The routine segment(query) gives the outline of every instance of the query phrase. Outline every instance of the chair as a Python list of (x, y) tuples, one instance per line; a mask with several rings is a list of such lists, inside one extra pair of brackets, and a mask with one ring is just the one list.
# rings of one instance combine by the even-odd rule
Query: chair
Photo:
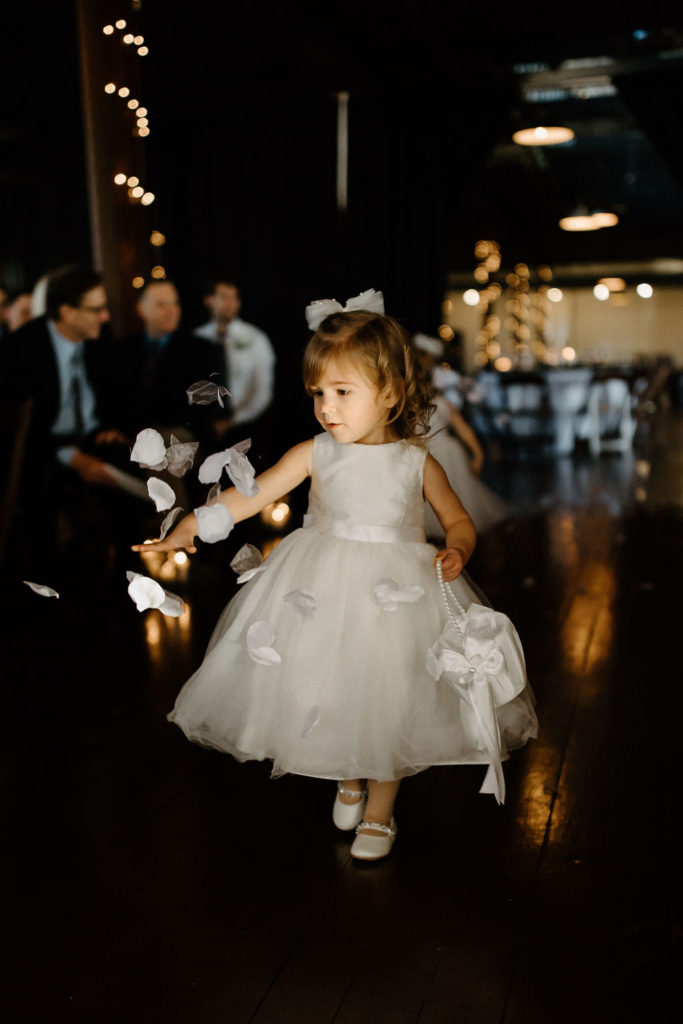
[(581, 424), (588, 411), (593, 374), (591, 368), (575, 367), (548, 371), (547, 376), (549, 406), (553, 417), (554, 439), (554, 446), (556, 454), (572, 454), (576, 440), (581, 434)]
[(632, 409), (632, 397), (628, 383), (625, 379), (615, 377), (596, 381), (591, 384), (586, 421), (586, 433), (591, 454), (596, 457), (603, 451), (614, 451), (625, 452), (630, 450), (636, 427)]

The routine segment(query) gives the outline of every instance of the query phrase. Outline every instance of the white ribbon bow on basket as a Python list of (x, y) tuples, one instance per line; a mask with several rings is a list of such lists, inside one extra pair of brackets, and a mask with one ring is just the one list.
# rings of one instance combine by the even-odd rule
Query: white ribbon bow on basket
[(324, 319), (331, 314), (338, 312), (365, 311), (384, 315), (385, 311), (383, 293), (370, 289), (354, 297), (348, 299), (346, 305), (342, 305), (334, 299), (315, 300), (308, 305), (305, 310), (307, 325), (312, 331), (316, 331)]
[[(437, 574), (449, 617), (449, 622), (440, 637), (427, 651), (427, 670), (437, 682), (443, 675), (451, 687), (472, 709), (479, 730), (480, 738), (489, 758), (489, 767), (479, 792), (493, 794), (500, 805), (504, 802), (505, 790), (500, 733), (495, 708), (512, 701), (524, 688), (526, 676), (516, 632), (508, 616), (475, 602), (465, 611), (451, 590), (444, 584), (440, 561), (437, 565)], [(459, 616), (454, 615), (451, 605), (456, 607)]]

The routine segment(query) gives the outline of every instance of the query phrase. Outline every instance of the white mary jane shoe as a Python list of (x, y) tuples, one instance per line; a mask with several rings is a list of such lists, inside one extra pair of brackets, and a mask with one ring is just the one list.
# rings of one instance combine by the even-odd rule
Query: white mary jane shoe
[[(333, 821), (337, 828), (344, 831), (349, 831), (355, 828), (362, 819), (367, 797), (367, 790), (352, 790), (338, 784), (336, 797), (333, 808)], [(344, 803), (339, 799), (340, 794), (347, 797), (361, 797), (354, 803), (350, 804)]]
[[(356, 837), (350, 849), (351, 857), (362, 860), (376, 860), (387, 856), (391, 850), (397, 834), (397, 827), (396, 822), (393, 817), (389, 826), (362, 820), (356, 829)], [(360, 829), (371, 829), (381, 832), (382, 835), (370, 835)]]

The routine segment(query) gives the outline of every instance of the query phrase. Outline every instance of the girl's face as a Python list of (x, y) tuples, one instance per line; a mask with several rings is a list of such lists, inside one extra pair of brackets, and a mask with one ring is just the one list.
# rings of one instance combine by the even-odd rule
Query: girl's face
[(320, 425), (340, 443), (381, 444), (394, 440), (394, 436), (386, 421), (390, 410), (395, 403), (393, 396), (383, 396), (375, 385), (360, 371), (354, 368), (350, 362), (330, 360), (312, 392), (314, 399), (314, 414)]

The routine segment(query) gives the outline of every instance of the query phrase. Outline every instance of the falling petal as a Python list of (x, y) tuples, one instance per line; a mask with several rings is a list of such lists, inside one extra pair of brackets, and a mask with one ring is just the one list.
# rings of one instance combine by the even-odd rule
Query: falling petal
[(214, 504), (218, 499), (221, 493), (221, 488), (219, 482), (218, 482), (212, 486), (209, 491), (205, 503), (207, 505)]
[(163, 605), (166, 598), (164, 589), (154, 579), (129, 571), (126, 576), (129, 580), (128, 592), (135, 603), (138, 611), (142, 611), (151, 608), (159, 608)]
[(192, 467), (196, 452), (199, 446), (199, 442), (179, 442), (173, 443), (173, 437), (172, 442), (166, 452), (166, 461), (167, 467), (170, 473), (179, 478), (183, 476)]
[(392, 579), (383, 579), (374, 588), (375, 601), (384, 611), (395, 611), (400, 603), (414, 603), (424, 596), (425, 590), (418, 586), (414, 586), (402, 588)]
[(242, 583), (247, 581), (257, 574), (266, 569), (261, 552), (253, 544), (245, 544), (239, 550), (233, 559), (230, 563), (230, 567), (238, 574), (237, 583)]
[(256, 472), (246, 456), (237, 450), (237, 446), (228, 450), (227, 472), (239, 492), (247, 497), (252, 497), (259, 493), (259, 489), (254, 479)]
[(231, 395), (229, 391), (226, 387), (219, 385), (212, 381), (202, 380), (191, 385), (186, 391), (189, 404), (207, 405), (217, 401), (224, 408), (223, 397)]
[(305, 719), (302, 734), (302, 738), (306, 738), (312, 730), (318, 723), (320, 719), (320, 708), (316, 706), (310, 709)]
[(159, 539), (163, 540), (179, 515), (184, 510), (179, 506), (170, 511), (163, 520), (160, 529), (160, 534)]
[(266, 564), (246, 570), (238, 576), (236, 582), (239, 584), (246, 582), (256, 575), (266, 570)]
[(225, 539), (230, 533), (234, 526), (234, 519), (230, 511), (221, 502), (208, 506), (203, 506), (194, 510), (197, 518), (197, 534), (204, 543), (213, 543)]
[(163, 614), (172, 617), (179, 617), (185, 609), (185, 605), (182, 599), (177, 595), (171, 592), (164, 590), (165, 598), (163, 602), (159, 607), (159, 611)]
[(163, 511), (171, 508), (175, 502), (176, 496), (174, 490), (170, 485), (156, 477), (152, 477), (147, 481), (147, 486), (150, 497), (155, 501), (157, 511)]
[(293, 610), (303, 618), (312, 618), (315, 612), (317, 606), (316, 599), (313, 593), (304, 589), (299, 589), (285, 595), (283, 599)]
[(203, 462), (198, 471), (198, 478), (201, 483), (211, 483), (219, 481), (224, 467), (228, 461), (230, 449), (227, 449), (208, 456)]
[(147, 467), (157, 467), (165, 461), (166, 453), (166, 446), (162, 435), (156, 430), (152, 428), (146, 428), (138, 433), (129, 459)]
[(271, 645), (275, 638), (274, 634), (269, 624), (263, 620), (259, 620), (251, 625), (247, 632), (246, 642), (249, 656), (258, 664), (269, 665), (280, 663), (281, 659), (279, 654)]
[(50, 587), (45, 585), (39, 584), (24, 580), (23, 582), (36, 593), (42, 596), (59, 598), (59, 593)]

